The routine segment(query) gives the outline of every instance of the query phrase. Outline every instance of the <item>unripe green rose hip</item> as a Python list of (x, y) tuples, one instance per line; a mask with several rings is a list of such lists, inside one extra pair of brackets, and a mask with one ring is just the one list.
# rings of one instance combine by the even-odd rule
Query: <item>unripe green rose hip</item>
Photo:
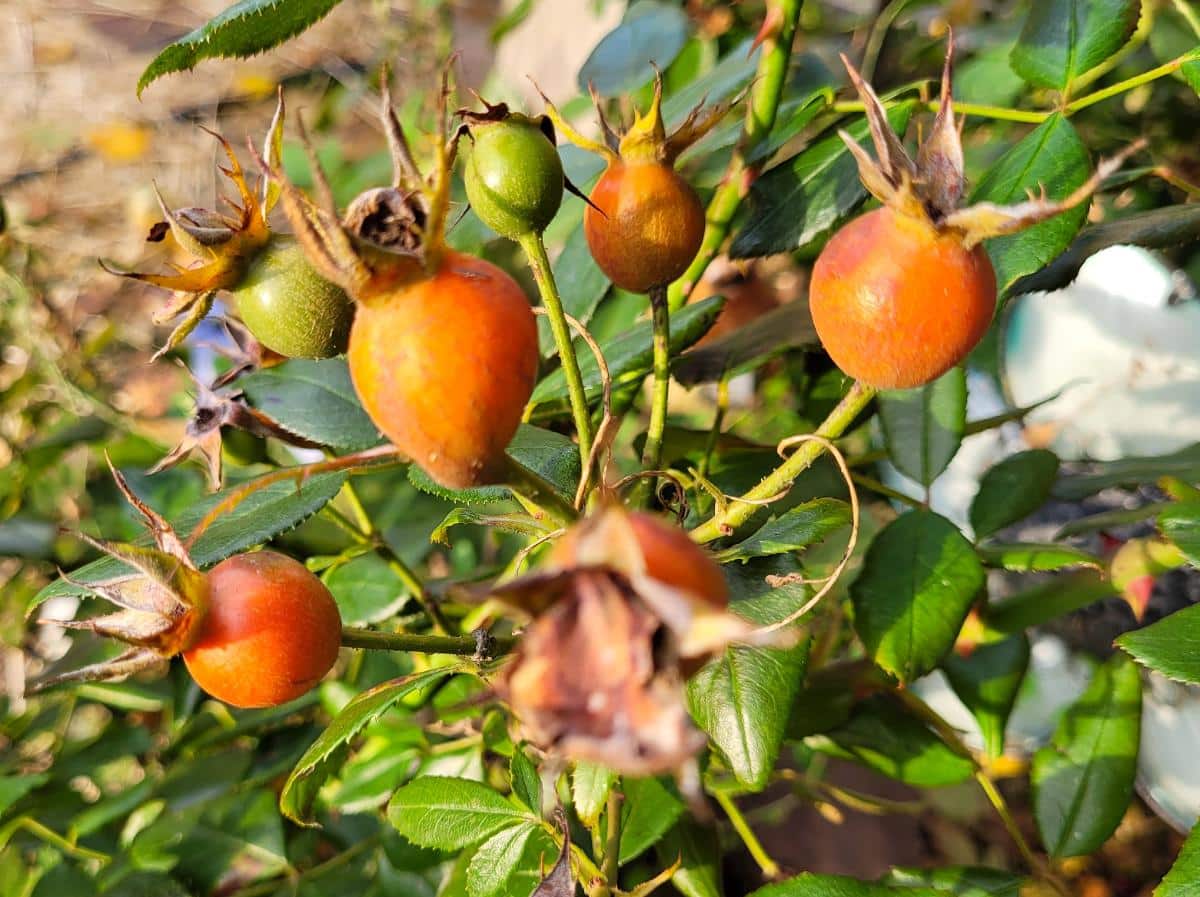
[(467, 160), (464, 177), (467, 194), (472, 207), (481, 220), (500, 235), (510, 239), (543, 231), (556, 214), (561, 203), (564, 181), (562, 165), (555, 146), (538, 121), (519, 114), (510, 114), (500, 120), (479, 122), (471, 126), (473, 145)]
[(345, 352), (354, 312), (353, 304), (341, 289), (323, 278), (308, 263), (300, 246), (291, 238), (272, 236), (270, 243), (251, 262), (239, 284), (231, 290), (237, 312), (252, 335), (266, 347), (284, 356), (302, 358), (327, 358)]

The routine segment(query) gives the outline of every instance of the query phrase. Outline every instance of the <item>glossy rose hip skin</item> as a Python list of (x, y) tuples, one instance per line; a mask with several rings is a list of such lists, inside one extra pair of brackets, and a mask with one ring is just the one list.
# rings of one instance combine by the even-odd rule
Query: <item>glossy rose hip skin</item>
[(526, 295), (509, 275), (487, 261), (447, 250), (436, 273), (360, 303), (351, 333), (348, 358), (354, 386), (368, 414), (382, 432), (442, 486), (463, 488), (502, 480), (506, 448), (516, 430), (537, 375), (538, 349), (536, 323)]
[(589, 195), (593, 205), (584, 210), (585, 233), (590, 251), (601, 270), (619, 287), (631, 292), (643, 293), (671, 282), (685, 271), (699, 249), (704, 234), (704, 209), (694, 189), (668, 165), (655, 161), (628, 162), (613, 160)]
[(212, 696), (237, 707), (274, 706), (295, 699), (313, 688), (335, 663), (340, 643), (341, 623), (338, 608), (327, 588), (300, 563), (269, 550), (229, 557), (207, 573), (208, 594), (207, 609), (190, 646), (183, 651), (184, 662), (197, 683)]
[(911, 388), (932, 381), (962, 361), (987, 331), (995, 310), (997, 280), (984, 247), (965, 248), (957, 234), (940, 233), (927, 223), (883, 207), (860, 217), (840, 230), (829, 242), (814, 265), (810, 289), (810, 305), (814, 324), (831, 359), (848, 375), (879, 389)]

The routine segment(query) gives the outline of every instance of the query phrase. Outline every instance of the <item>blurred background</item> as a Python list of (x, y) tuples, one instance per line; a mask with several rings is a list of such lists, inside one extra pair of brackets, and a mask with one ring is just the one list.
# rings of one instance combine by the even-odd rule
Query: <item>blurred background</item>
[[(302, 183), (306, 168), (293, 138), (295, 115), (304, 116), (341, 201), (389, 178), (390, 166), (377, 120), (377, 71), (383, 60), (391, 65), (397, 105), (405, 123), (427, 122), (446, 55), (457, 50), (460, 85), (537, 112), (541, 105), (529, 77), (570, 114), (588, 118), (575, 75), (598, 42), (622, 19), (627, 5), (617, 0), (410, 0), (344, 2), (312, 30), (259, 58), (201, 63), (191, 74), (162, 77), (137, 97), (137, 78), (158, 49), (222, 11), (226, 0), (122, 0), (118, 2), (1, 0), (0, 16), (0, 192), (5, 230), (0, 242), (0, 692), (19, 697), (25, 676), (26, 600), (56, 573), (81, 559), (80, 544), (58, 535), (57, 526), (84, 527), (116, 537), (135, 532), (100, 467), (99, 445), (132, 467), (147, 468), (178, 442), (192, 409), (190, 378), (178, 364), (148, 362), (168, 331), (150, 320), (166, 295), (101, 271), (98, 258), (125, 269), (162, 270), (172, 247), (144, 241), (151, 225), (160, 219), (153, 183), (172, 206), (217, 207), (219, 146), (200, 126), (211, 127), (242, 148), (247, 135), (260, 143), (272, 115), (276, 84), (285, 85), (291, 119), (284, 161)], [(1016, 864), (1003, 832), (973, 785), (939, 790), (929, 803), (917, 802), (915, 790), (833, 760), (838, 785), (894, 800), (893, 814), (838, 809), (830, 802), (790, 803), (769, 791), (751, 816), (771, 853), (790, 868), (874, 877), (892, 866), (930, 862)], [(1144, 804), (1137, 804), (1104, 852), (1075, 871), (1085, 897), (1148, 893), (1178, 849), (1179, 836)], [(786, 257), (735, 272), (724, 262), (713, 269), (725, 293), (766, 279), (771, 290), (747, 289), (747, 320), (802, 291), (803, 273)], [(762, 15), (761, 2), (679, 4), (713, 46), (729, 32), (743, 39)], [(864, 39), (879, 3), (844, 1), (819, 5), (837, 26), (812, 42), (819, 58), (834, 64), (833, 51)], [(134, 485), (166, 509), (185, 507), (205, 490), (198, 468), (190, 466)], [(951, 19), (972, 20), (987, 3), (960, 1), (915, 6), (898, 24), (928, 37)], [(444, 507), (418, 496), (384, 526), (427, 533)], [(751, 408), (738, 421), (765, 441), (794, 432), (792, 420), (756, 420)], [(730, 877), (746, 883), (757, 874), (748, 855), (738, 855), (729, 866)], [(883, 53), (880, 66), (898, 83), (911, 61)], [(1069, 662), (1047, 660), (1045, 683), (1070, 679)], [(323, 544), (319, 523), (297, 535), (313, 550)], [(476, 560), (449, 551), (440, 563), (470, 569)], [(1196, 160), (1180, 155), (1181, 174), (1197, 182)], [(977, 65), (975, 87), (1000, 90)], [(1032, 829), (1024, 794), (1017, 793), (1022, 825)], [(196, 345), (220, 336), (211, 326), (196, 333)], [(1060, 706), (1075, 694), (1073, 685), (1055, 697)], [(1197, 591), (1189, 581), (1175, 583), (1176, 592)], [(1046, 383), (1038, 382), (1030, 394), (1045, 395)]]

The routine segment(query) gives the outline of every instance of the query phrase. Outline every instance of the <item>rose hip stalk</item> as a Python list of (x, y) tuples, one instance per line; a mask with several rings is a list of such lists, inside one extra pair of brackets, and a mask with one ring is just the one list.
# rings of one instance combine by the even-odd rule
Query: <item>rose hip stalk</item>
[(588, 140), (567, 124), (547, 99), (547, 111), (555, 125), (572, 143), (603, 156), (607, 166), (591, 193), (584, 215), (585, 235), (592, 255), (600, 269), (620, 288), (649, 295), (654, 330), (653, 357), (654, 387), (648, 431), (642, 459), (644, 467), (655, 470), (660, 464), (669, 385), (669, 351), (670, 327), (665, 288), (685, 271), (701, 246), (705, 223), (704, 208), (693, 187), (674, 170), (675, 160), (685, 149), (705, 135), (730, 108), (726, 104), (706, 109), (697, 105), (679, 127), (668, 135), (662, 116), (662, 77), (656, 70), (652, 105), (624, 134), (618, 137), (600, 111), (599, 98), (593, 93), (605, 142)]
[(1043, 194), (1011, 207), (985, 203), (959, 208), (965, 189), (961, 143), (952, 108), (951, 73), (953, 42), (951, 37), (942, 77), (941, 103), (930, 134), (913, 161), (890, 126), (878, 97), (843, 55), (843, 61), (864, 104), (877, 157), (874, 161), (844, 130), (840, 135), (857, 161), (862, 183), (884, 205), (844, 225), (828, 242), (813, 267), (809, 298), (813, 321), (825, 349), (840, 369), (865, 385), (883, 389), (913, 388), (930, 382), (964, 360), (986, 332), (994, 314), (997, 290), (995, 273), (981, 242), (987, 238), (1014, 233), (1084, 202), (1141, 142), (1099, 165), (1092, 178), (1061, 200), (1050, 200)]

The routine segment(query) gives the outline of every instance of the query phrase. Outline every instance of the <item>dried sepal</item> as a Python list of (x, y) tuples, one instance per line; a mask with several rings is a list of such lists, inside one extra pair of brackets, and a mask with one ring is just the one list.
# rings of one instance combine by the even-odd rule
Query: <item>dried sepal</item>
[(942, 76), (939, 108), (929, 136), (919, 146), (916, 168), (927, 181), (923, 188), (927, 200), (939, 217), (944, 217), (957, 209), (965, 188), (964, 165), (959, 126), (954, 120), (951, 78), (954, 49), (953, 32), (948, 35), (947, 49)]
[(561, 845), (558, 857), (548, 873), (541, 869), (542, 877), (530, 897), (575, 897), (577, 885), (570, 863), (571, 833), (564, 814), (559, 809), (555, 821), (561, 834)]
[(419, 189), (424, 183), (422, 174), (413, 157), (409, 143), (395, 112), (391, 93), (389, 72), (386, 65), (381, 74), (381, 107), (380, 112), (388, 144), (393, 166), (393, 188), (407, 188), (418, 192), (424, 203), (424, 194)]
[(603, 571), (579, 571), (573, 576), (570, 599), (558, 602), (534, 620), (524, 632), (515, 657), (498, 690), (507, 699), (530, 741), (570, 758), (590, 760), (633, 775), (651, 775), (678, 769), (704, 746), (705, 737), (692, 726), (683, 698), (683, 685), (676, 658), (667, 655), (669, 644), (656, 636), (663, 624), (620, 580)]
[(864, 110), (877, 158), (872, 164), (880, 178), (894, 189), (899, 189), (904, 182), (911, 184), (917, 177), (917, 169), (898, 136), (889, 123), (885, 109), (872, 87), (862, 77), (843, 53), (841, 59), (864, 106)]
[(177, 348), (206, 316), (211, 310), (216, 294), (212, 289), (206, 291), (181, 295), (189, 297), (190, 301), (186, 302), (186, 315), (172, 330), (164, 344), (151, 356), (151, 361), (156, 361), (169, 352)]
[[(610, 162), (618, 158), (616, 141), (611, 145), (595, 141), (585, 136), (569, 123), (534, 80), (532, 84), (544, 101), (545, 113), (553, 125), (557, 134), (561, 135), (570, 143), (580, 148), (598, 155)], [(606, 136), (614, 133), (604, 118), (600, 108), (598, 95), (592, 90), (592, 96), (602, 121), (602, 129)]]
[(163, 667), (168, 660), (152, 649), (133, 647), (115, 658), (38, 680), (30, 685), (30, 692), (35, 693), (57, 686), (65, 684), (107, 681)]
[[(285, 115), (285, 105), (282, 84), (277, 89), (277, 106), (263, 144), (262, 155), (267, 164), (278, 169), (282, 164), (283, 130)], [(265, 226), (269, 214), (279, 200), (279, 184), (265, 177), (261, 179), (259, 213)]]
[(1047, 199), (1044, 186), (1026, 202), (1006, 207), (986, 202), (959, 209), (966, 187), (961, 140), (961, 123), (956, 121), (953, 110), (952, 77), (954, 45), (951, 33), (942, 74), (940, 103), (933, 127), (920, 147), (914, 164), (898, 135), (889, 127), (885, 108), (874, 91), (844, 55), (842, 60), (863, 103), (876, 153), (875, 160), (844, 131), (838, 132), (857, 162), (860, 178), (867, 190), (884, 204), (906, 216), (926, 221), (941, 231), (955, 232), (968, 250), (988, 238), (1014, 233), (1081, 204), (1132, 154), (1146, 145), (1140, 139), (1112, 158), (1101, 162), (1090, 179), (1062, 200)]
[(248, 405), (242, 393), (216, 384), (210, 386), (200, 381), (185, 367), (196, 389), (194, 411), (185, 428), (184, 438), (148, 472), (153, 474), (175, 466), (197, 452), (203, 460), (210, 489), (219, 489), (222, 481), (222, 437), (224, 428), (237, 429), (261, 438), (273, 437), (292, 445), (308, 448), (318, 447), (316, 444), (288, 430), (268, 415)]
[(114, 659), (43, 680), (38, 688), (68, 682), (97, 681), (121, 677), (159, 664), (189, 646), (208, 607), (208, 579), (197, 568), (173, 527), (136, 495), (110, 461), (109, 466), (118, 488), (143, 519), (153, 540), (153, 547), (98, 539), (79, 532), (76, 537), (133, 569), (105, 580), (81, 583), (64, 574), (64, 579), (81, 590), (117, 606), (116, 612), (73, 621), (52, 621), (67, 628), (85, 630), (128, 643), (132, 648)]
[(313, 173), (315, 201), (294, 185), (280, 169), (250, 147), (265, 177), (278, 187), (282, 208), (309, 261), (321, 276), (339, 286), (356, 300), (369, 302), (375, 295), (394, 289), (397, 284), (420, 276), (437, 265), (442, 239), (441, 229), (449, 199), (449, 173), (445, 163), (451, 150), (439, 143), (437, 170), (429, 183), (422, 179), (412, 158), (409, 144), (391, 106), (385, 71), (381, 116), (393, 159), (393, 187), (369, 189), (354, 200), (344, 216), (339, 216), (328, 180), (300, 121), (300, 137)]
[(1145, 147), (1147, 141), (1140, 139), (1113, 156), (1098, 163), (1092, 175), (1082, 184), (1062, 199), (1049, 199), (1042, 185), (1039, 195), (1031, 195), (1027, 202), (1006, 206), (983, 202), (954, 211), (943, 220), (943, 227), (958, 232), (965, 246), (970, 248), (988, 238), (1017, 232), (1080, 205), (1094, 194), (1104, 180), (1114, 174), (1129, 157)]
[[(171, 264), (174, 273), (162, 274), (120, 270), (101, 259), (100, 264), (107, 272), (171, 290), (174, 294), (170, 302), (153, 316), (155, 323), (163, 323), (180, 315), (186, 316), (173, 330), (164, 346), (154, 355), (155, 359), (181, 344), (210, 310), (216, 291), (234, 288), (241, 279), (248, 264), (271, 238), (266, 219), (269, 206), (274, 201), (268, 184), (263, 184), (261, 200), (253, 192), (230, 144), (221, 135), (200, 126), (220, 143), (228, 162), (218, 167), (238, 192), (238, 203), (221, 198), (236, 214), (232, 217), (211, 210), (189, 207), (172, 210), (155, 184), (154, 191), (166, 224), (154, 225), (147, 240), (154, 243), (170, 232), (181, 249), (196, 262), (190, 269)], [(265, 147), (269, 154), (279, 155), (274, 136), (282, 126), (282, 97)]]

